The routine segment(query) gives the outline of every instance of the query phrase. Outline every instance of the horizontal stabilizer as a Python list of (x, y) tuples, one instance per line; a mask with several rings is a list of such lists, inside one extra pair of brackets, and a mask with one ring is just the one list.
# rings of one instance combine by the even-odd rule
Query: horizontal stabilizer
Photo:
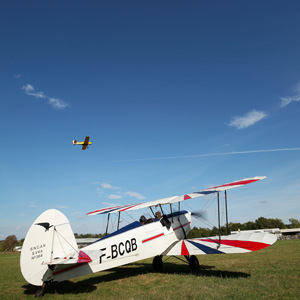
[(64, 257), (58, 257), (53, 259), (52, 261), (42, 263), (45, 265), (49, 265), (68, 264), (73, 264), (88, 263), (93, 261), (101, 256), (102, 252), (101, 250), (87, 250), (85, 251), (79, 251), (79, 253), (75, 253), (72, 255), (71, 255)]
[(176, 244), (169, 250), (161, 254), (164, 255), (168, 255), (172, 256), (181, 255), (193, 255), (216, 254), (245, 253), (260, 250), (270, 246), (275, 243), (277, 239), (276, 235), (268, 233), (262, 232), (252, 233), (243, 233), (226, 236), (216, 237), (200, 238), (188, 239), (180, 241)]

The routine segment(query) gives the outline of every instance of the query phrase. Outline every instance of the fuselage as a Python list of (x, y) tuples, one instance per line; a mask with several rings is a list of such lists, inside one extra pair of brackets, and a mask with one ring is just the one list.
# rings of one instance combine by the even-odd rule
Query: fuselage
[(101, 271), (131, 263), (158, 255), (163, 255), (166, 250), (173, 244), (180, 240), (184, 239), (191, 229), (191, 213), (187, 211), (181, 211), (167, 216), (172, 225), (168, 228), (162, 224), (161, 220), (154, 219), (153, 222), (143, 225), (139, 221), (134, 222), (103, 238), (81, 249), (82, 251), (87, 252), (94, 250), (101, 251), (101, 256), (89, 263), (66, 267), (62, 266), (60, 270), (56, 268), (52, 271), (48, 272), (46, 280), (61, 281), (87, 274)]
[(73, 142), (75, 141), (71, 142), (74, 144), (72, 145), (92, 145), (92, 142), (84, 143), (86, 142)]

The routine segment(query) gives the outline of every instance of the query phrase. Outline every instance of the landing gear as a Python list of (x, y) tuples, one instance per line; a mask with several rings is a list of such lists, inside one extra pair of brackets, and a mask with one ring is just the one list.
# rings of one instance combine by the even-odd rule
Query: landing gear
[(198, 273), (200, 269), (200, 268), (199, 262), (196, 256), (194, 255), (192, 255), (189, 259), (189, 264), (190, 270), (194, 273)]
[(35, 298), (43, 297), (45, 293), (46, 282), (44, 282), (41, 288), (42, 289), (37, 290), (35, 294)]
[(155, 256), (153, 260), (152, 267), (153, 265), (153, 270), (156, 272), (158, 272), (162, 270), (163, 265), (162, 256)]

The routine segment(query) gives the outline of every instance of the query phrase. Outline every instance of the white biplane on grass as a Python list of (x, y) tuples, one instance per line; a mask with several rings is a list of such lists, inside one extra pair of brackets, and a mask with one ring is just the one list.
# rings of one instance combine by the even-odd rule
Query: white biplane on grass
[[(118, 230), (79, 250), (75, 238), (68, 220), (62, 213), (54, 209), (47, 210), (36, 219), (27, 233), (22, 250), (20, 262), (21, 270), (24, 277), (30, 284), (43, 287), (37, 295), (43, 295), (45, 283), (58, 282), (80, 276), (113, 268), (148, 258), (153, 257), (153, 269), (158, 272), (163, 266), (162, 256), (185, 256), (192, 271), (198, 271), (199, 263), (196, 255), (213, 254), (245, 253), (262, 249), (272, 245), (277, 239), (274, 234), (266, 233), (243, 233), (232, 235), (217, 236), (205, 238), (197, 238), (187, 239), (187, 234), (192, 229), (191, 218), (191, 212), (184, 210), (180, 210), (180, 202), (213, 193), (218, 193), (218, 208), (219, 230), (220, 231), (219, 193), (225, 191), (225, 202), (227, 207), (226, 190), (241, 186), (264, 179), (266, 177), (253, 177), (206, 189), (188, 194), (161, 199), (149, 202), (100, 209), (87, 213), (87, 215), (108, 214), (108, 222), (111, 213), (118, 213)], [(149, 220), (141, 217), (140, 221), (136, 221), (119, 229), (120, 214), (132, 210), (136, 210), (149, 207), (153, 214), (153, 218)], [(171, 213), (166, 215), (163, 211), (163, 205), (170, 205)], [(173, 212), (171, 206), (178, 203), (178, 210)]]

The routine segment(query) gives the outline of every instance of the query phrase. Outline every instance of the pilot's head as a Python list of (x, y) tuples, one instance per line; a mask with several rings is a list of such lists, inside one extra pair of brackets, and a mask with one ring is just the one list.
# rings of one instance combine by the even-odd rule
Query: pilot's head
[(158, 210), (155, 214), (155, 218), (157, 219), (161, 219), (161, 217), (162, 217), (160, 212)]
[(147, 220), (144, 215), (142, 215), (139, 220), (140, 223), (144, 224)]

